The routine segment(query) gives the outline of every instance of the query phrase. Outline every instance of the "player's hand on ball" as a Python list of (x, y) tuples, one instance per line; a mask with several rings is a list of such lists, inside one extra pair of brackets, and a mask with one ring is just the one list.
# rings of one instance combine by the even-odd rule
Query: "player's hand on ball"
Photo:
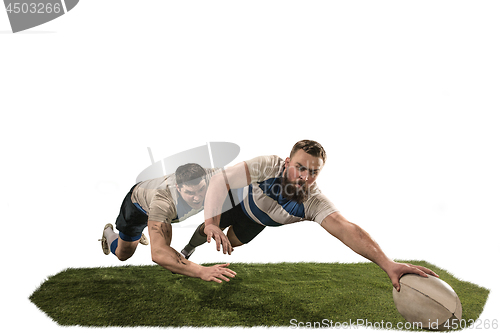
[(436, 277), (439, 276), (431, 270), (425, 267), (411, 264), (393, 262), (389, 269), (388, 268), (387, 273), (395, 289), (399, 292), (400, 290), (400, 285), (399, 281), (401, 277), (405, 274), (411, 274), (409, 273), (417, 274), (424, 277), (427, 277), (427, 273)]
[(228, 277), (234, 278), (236, 276), (236, 272), (233, 271), (228, 268), (227, 267), (231, 264), (228, 263), (224, 264), (216, 265), (208, 267), (204, 267), (201, 275), (201, 279), (205, 281), (213, 281), (218, 283), (222, 283), (221, 279), (227, 282), (230, 281)]
[(233, 250), (233, 249), (229, 240), (225, 234), (224, 234), (220, 228), (214, 225), (205, 225), (205, 227), (204, 231), (207, 236), (207, 242), (210, 243), (212, 238), (216, 241), (216, 245), (217, 251), (220, 251), (220, 247), (222, 244), (223, 253), (226, 254), (226, 253), (230, 255)]

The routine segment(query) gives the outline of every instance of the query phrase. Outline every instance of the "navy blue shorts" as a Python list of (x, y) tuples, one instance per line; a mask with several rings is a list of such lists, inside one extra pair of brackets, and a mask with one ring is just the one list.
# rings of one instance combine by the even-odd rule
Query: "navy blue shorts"
[(127, 241), (135, 241), (141, 239), (142, 231), (147, 227), (148, 217), (147, 213), (138, 205), (133, 203), (131, 199), (133, 189), (135, 188), (136, 184), (131, 189), (124, 199), (121, 206), (119, 214), (116, 220), (116, 226), (120, 233), (120, 239)]
[(242, 202), (232, 208), (226, 210), (224, 207), (233, 207), (229, 206), (234, 202), (230, 199), (231, 195), (228, 195), (224, 203), (219, 226), (222, 230), (231, 225), (232, 225), (235, 234), (239, 241), (245, 244), (249, 242), (259, 234), (259, 233), (266, 227), (262, 225), (255, 222), (248, 217), (244, 212), (241, 206)]

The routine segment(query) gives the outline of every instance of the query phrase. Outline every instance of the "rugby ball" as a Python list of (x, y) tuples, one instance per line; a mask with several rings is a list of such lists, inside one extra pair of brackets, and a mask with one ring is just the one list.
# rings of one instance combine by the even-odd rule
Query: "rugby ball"
[(395, 305), (400, 314), (409, 322), (424, 329), (437, 330), (445, 330), (451, 326), (454, 320), (460, 321), (462, 316), (462, 306), (459, 298), (453, 289), (447, 283), (440, 279), (430, 275), (426, 278), (416, 274), (406, 274), (401, 277), (400, 282), (400, 292), (393, 288), (393, 297)]

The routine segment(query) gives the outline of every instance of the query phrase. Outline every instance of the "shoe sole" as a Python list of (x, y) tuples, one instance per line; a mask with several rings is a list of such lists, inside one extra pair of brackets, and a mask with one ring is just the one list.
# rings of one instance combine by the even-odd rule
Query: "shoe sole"
[(149, 242), (147, 238), (144, 234), (142, 234), (140, 240), (140, 244), (145, 245), (149, 245)]
[(111, 228), (113, 231), (113, 225), (109, 223), (104, 226), (102, 238), (100, 239), (103, 252), (105, 255), (109, 255), (110, 251), (109, 245), (108, 244), (107, 239), (104, 232), (107, 228)]

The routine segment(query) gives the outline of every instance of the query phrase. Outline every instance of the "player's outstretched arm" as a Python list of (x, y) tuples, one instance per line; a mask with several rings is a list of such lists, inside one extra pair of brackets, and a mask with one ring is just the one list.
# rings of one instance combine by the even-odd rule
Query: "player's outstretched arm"
[(221, 173), (215, 175), (211, 178), (209, 186), (207, 190), (204, 207), (205, 227), (204, 231), (207, 236), (207, 242), (210, 242), (212, 238), (216, 241), (216, 247), (219, 252), (222, 244), (223, 253), (231, 254), (233, 249), (229, 240), (219, 227), (220, 223), (220, 216), (222, 212), (222, 207), (229, 190), (243, 187), (250, 184), (250, 174), (246, 162), (242, 162), (226, 169)]
[(165, 223), (153, 221), (148, 221), (148, 228), (150, 237), (151, 245), (152, 260), (159, 265), (173, 273), (185, 275), (191, 277), (199, 278), (205, 281), (214, 281), (220, 283), (223, 281), (229, 282), (229, 278), (235, 277), (236, 273), (228, 268), (229, 264), (216, 265), (208, 267), (199, 265), (186, 259), (174, 249), (170, 245), (172, 237), (172, 228), (170, 223)]
[(321, 225), (326, 230), (341, 241), (355, 252), (377, 264), (387, 273), (394, 287), (399, 291), (400, 289), (399, 279), (405, 274), (411, 273), (418, 274), (425, 277), (429, 274), (436, 276), (438, 275), (429, 269), (424, 267), (401, 263), (397, 263), (387, 257), (380, 247), (370, 236), (367, 232), (357, 225), (348, 221), (340, 213), (335, 212), (324, 219)]

